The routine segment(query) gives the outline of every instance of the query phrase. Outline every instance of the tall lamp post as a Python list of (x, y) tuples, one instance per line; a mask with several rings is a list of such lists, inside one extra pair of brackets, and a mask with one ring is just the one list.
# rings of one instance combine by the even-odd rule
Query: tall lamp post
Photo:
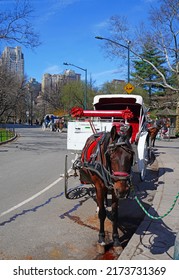
[(84, 109), (86, 109), (87, 103), (87, 69), (85, 69), (83, 68), (70, 63), (65, 62), (62, 64), (67, 65), (69, 65), (77, 68), (84, 71), (85, 73), (85, 84), (84, 99)]
[(123, 47), (128, 50), (128, 84), (130, 81), (130, 45), (131, 41), (128, 40), (127, 42), (127, 46), (117, 42), (110, 39), (98, 36), (97, 36), (94, 38), (101, 40), (105, 40), (110, 42), (116, 45), (118, 45), (122, 47)]

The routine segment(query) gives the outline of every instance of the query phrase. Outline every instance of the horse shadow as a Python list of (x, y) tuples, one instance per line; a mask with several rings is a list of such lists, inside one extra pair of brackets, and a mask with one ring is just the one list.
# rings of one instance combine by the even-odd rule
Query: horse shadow
[[(172, 260), (172, 256), (169, 255), (168, 250), (174, 245), (176, 234), (161, 218), (157, 219), (153, 219), (147, 216), (143, 210), (139, 205), (135, 199), (132, 196), (127, 199), (119, 201), (118, 212), (119, 217), (118, 226), (122, 233), (120, 239), (123, 248), (125, 248), (130, 240), (134, 233), (140, 236), (140, 243), (139, 248), (140, 254), (145, 249), (150, 251), (154, 255), (167, 253)], [(147, 170), (146, 178), (144, 182), (140, 182), (139, 176), (137, 173), (133, 175), (135, 186), (135, 193), (139, 199), (142, 203), (143, 207), (154, 217), (159, 217), (159, 215), (152, 205), (153, 200), (156, 192), (161, 186), (164, 182), (160, 179), (164, 174), (169, 172), (173, 172), (173, 169), (169, 168), (159, 168), (158, 171)]]
[[(152, 220), (151, 218), (147, 217), (138, 228), (136, 232), (136, 234), (140, 236), (140, 243), (139, 247), (140, 253), (141, 255), (144, 251), (149, 250), (151, 254), (156, 255), (167, 254), (171, 260), (174, 257), (170, 255), (169, 250), (170, 248), (174, 246), (176, 236), (176, 232), (172, 232), (174, 231), (169, 227), (167, 225), (163, 220), (164, 219)], [(155, 217), (159, 217), (158, 213), (157, 213), (153, 207), (151, 207), (150, 210), (150, 214)]]

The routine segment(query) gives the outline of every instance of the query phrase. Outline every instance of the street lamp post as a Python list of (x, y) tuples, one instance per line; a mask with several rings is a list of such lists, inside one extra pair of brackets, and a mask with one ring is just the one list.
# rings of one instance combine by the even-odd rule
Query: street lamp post
[(85, 73), (85, 84), (84, 99), (84, 109), (86, 109), (87, 103), (87, 69), (85, 69), (81, 67), (77, 66), (73, 64), (64, 62), (63, 64), (65, 65), (69, 65), (77, 68), (84, 71)]
[(94, 38), (101, 40), (105, 40), (110, 42), (116, 45), (118, 45), (122, 47), (123, 47), (128, 50), (128, 84), (130, 81), (130, 45), (131, 41), (128, 40), (127, 42), (127, 46), (117, 42), (110, 39), (98, 36), (97, 36)]

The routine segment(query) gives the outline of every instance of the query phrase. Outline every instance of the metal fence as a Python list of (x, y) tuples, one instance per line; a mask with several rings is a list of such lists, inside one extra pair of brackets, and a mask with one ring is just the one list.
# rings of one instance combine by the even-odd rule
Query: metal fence
[(15, 137), (15, 129), (13, 128), (8, 128), (8, 129), (4, 127), (0, 127), (0, 143), (10, 140), (11, 138)]

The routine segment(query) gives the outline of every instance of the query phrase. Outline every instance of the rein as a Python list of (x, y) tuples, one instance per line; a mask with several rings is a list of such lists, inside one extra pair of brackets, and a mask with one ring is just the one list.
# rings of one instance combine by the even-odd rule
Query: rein
[(154, 216), (149, 213), (142, 204), (141, 202), (135, 193), (135, 191), (133, 187), (132, 190), (134, 194), (134, 198), (140, 207), (148, 217), (154, 220), (157, 220), (162, 219), (168, 215), (173, 209), (176, 203), (179, 198), (179, 191), (178, 193), (175, 197), (171, 206), (167, 212), (160, 216)]

